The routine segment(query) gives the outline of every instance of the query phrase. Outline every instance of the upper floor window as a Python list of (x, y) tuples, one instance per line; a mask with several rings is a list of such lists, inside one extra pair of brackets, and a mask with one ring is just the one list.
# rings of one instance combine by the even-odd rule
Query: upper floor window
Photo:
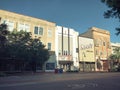
[(1, 23), (8, 25), (7, 26), (7, 28), (9, 31), (13, 31), (14, 27), (14, 22), (11, 22), (13, 21), (3, 19), (2, 21), (1, 19)]
[(8, 23), (8, 29), (9, 31), (13, 31), (14, 27), (14, 22), (10, 21)]
[(104, 54), (103, 53), (101, 50), (100, 55), (100, 56)]
[(103, 42), (103, 46), (105, 46), (105, 42)]
[(50, 30), (48, 30), (48, 37), (51, 37), (52, 35), (52, 31)]
[(34, 34), (43, 35), (43, 29), (44, 28), (40, 27), (35, 26), (34, 30)]
[(34, 30), (34, 34), (38, 34), (38, 27), (35, 27)]
[(99, 46), (99, 40), (97, 39), (95, 39), (95, 46)]
[(41, 27), (39, 27), (39, 35), (43, 35), (43, 28)]
[(7, 20), (2, 20), (1, 23), (6, 24), (7, 24)]
[(23, 30), (23, 31), (30, 32), (30, 25), (29, 24), (19, 23), (18, 26), (18, 31)]
[(96, 55), (100, 54), (99, 53), (98, 49), (97, 51), (96, 49)]
[(63, 54), (66, 55), (66, 51), (64, 51)]
[(30, 32), (30, 25), (29, 24), (25, 24), (24, 27), (25, 31)]

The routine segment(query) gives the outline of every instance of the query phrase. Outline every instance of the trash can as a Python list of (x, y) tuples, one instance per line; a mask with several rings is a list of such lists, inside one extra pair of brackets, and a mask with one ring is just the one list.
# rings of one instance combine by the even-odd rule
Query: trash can
[(58, 73), (58, 69), (56, 68), (54, 72), (54, 73)]
[(61, 67), (59, 70), (59, 73), (63, 73), (63, 69)]

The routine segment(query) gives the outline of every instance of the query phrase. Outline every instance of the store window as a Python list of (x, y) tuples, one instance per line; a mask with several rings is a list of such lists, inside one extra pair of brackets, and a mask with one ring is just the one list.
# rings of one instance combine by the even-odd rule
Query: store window
[(54, 70), (55, 68), (55, 63), (46, 63), (46, 70)]

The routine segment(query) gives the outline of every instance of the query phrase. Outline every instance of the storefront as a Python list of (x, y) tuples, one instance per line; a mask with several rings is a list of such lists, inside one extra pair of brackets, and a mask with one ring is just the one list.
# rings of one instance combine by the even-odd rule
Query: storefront
[(95, 71), (95, 62), (81, 62), (79, 63), (80, 67), (80, 71), (84, 71), (87, 72), (91, 71)]
[(95, 61), (94, 48), (94, 44), (93, 39), (83, 37), (79, 37), (79, 61), (80, 59), (79, 64), (80, 71), (95, 71)]
[(44, 68), (45, 72), (54, 72), (54, 71), (56, 67), (56, 63), (57, 65), (56, 60), (56, 56), (54, 51), (52, 52), (51, 50), (49, 60), (45, 62), (45, 64), (43, 68)]
[(73, 65), (73, 61), (66, 61), (62, 60), (64, 61), (60, 60), (59, 63), (59, 68), (62, 68), (64, 72), (65, 71), (71, 70), (71, 69)]

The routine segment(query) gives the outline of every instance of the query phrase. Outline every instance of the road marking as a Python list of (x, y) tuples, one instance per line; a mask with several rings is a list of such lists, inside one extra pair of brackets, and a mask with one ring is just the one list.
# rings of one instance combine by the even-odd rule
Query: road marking
[(20, 83), (8, 84), (4, 84), (0, 85), (0, 87), (6, 87), (17, 86), (21, 86), (28, 85), (37, 84), (39, 82), (23, 82), (25, 83)]
[(94, 87), (94, 88), (98, 87), (98, 84), (94, 83), (78, 83), (76, 84), (68, 84), (67, 87), (69, 88), (76, 89), (89, 87)]

